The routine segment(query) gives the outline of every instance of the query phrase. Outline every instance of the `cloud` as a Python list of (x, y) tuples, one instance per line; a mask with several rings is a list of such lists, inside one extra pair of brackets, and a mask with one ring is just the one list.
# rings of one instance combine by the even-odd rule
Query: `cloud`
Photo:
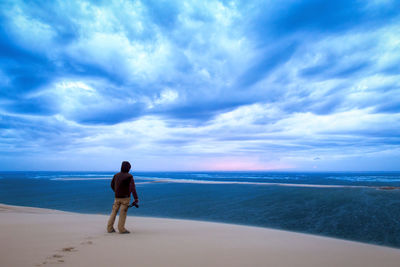
[(232, 166), (227, 161), (237, 162), (237, 166), (259, 169), (274, 166), (300, 168), (320, 157), (319, 163), (338, 162), (346, 157), (360, 157), (365, 154), (398, 157), (398, 138), (392, 134), (399, 128), (400, 86), (399, 82), (400, 42), (398, 1), (332, 1), (309, 0), (300, 2), (286, 1), (117, 1), (97, 2), (85, 1), (51, 2), (44, 6), (28, 1), (2, 1), (0, 15), (0, 125), (4, 130), (0, 136), (3, 157), (30, 157), (58, 153), (59, 158), (95, 155), (99, 151), (129, 156), (134, 151), (143, 156), (139, 161), (144, 166), (152, 167), (151, 161), (160, 162), (159, 166), (179, 168), (199, 168), (207, 166)]
[(266, 76), (270, 72), (278, 67), (288, 61), (295, 51), (296, 46), (293, 42), (293, 44), (280, 44), (277, 48), (262, 52), (263, 58), (260, 59), (243, 74), (239, 77), (239, 82), (237, 86), (243, 88), (245, 88), (252, 85)]
[(309, 37), (311, 35), (327, 35), (345, 32), (351, 30), (362, 31), (368, 29), (374, 29), (394, 20), (399, 17), (399, 13), (396, 9), (399, 3), (398, 1), (371, 1), (369, 2), (340, 0), (336, 1), (312, 0), (307, 0), (298, 2), (286, 1), (277, 3), (271, 0), (268, 4), (255, 3), (253, 9), (256, 9), (254, 19), (254, 26), (261, 31), (266, 31), (274, 36), (302, 33)]

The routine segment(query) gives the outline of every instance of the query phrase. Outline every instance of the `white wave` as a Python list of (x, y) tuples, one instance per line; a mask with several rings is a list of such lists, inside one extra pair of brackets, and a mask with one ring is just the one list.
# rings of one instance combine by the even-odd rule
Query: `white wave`
[(57, 177), (59, 178), (53, 178), (49, 180), (60, 181), (85, 181), (102, 180), (110, 180), (113, 178), (111, 177), (103, 177), (89, 178), (75, 177), (63, 178)]
[(214, 177), (212, 175), (208, 174), (192, 174), (196, 177), (203, 178), (209, 178)]
[[(242, 178), (251, 179), (258, 179), (275, 180), (298, 180), (300, 179), (296, 176), (245, 176)], [(228, 177), (227, 177), (228, 179), (230, 178)]]
[(135, 185), (139, 185), (146, 184), (156, 183), (158, 181), (150, 181), (148, 182), (135, 182)]
[(113, 174), (56, 174), (58, 175), (53, 175), (59, 177), (64, 177), (68, 178), (77, 177), (107, 177), (115, 175)]
[(370, 175), (368, 176), (331, 176), (327, 177), (328, 179), (343, 180), (349, 181), (364, 182), (400, 182), (400, 177), (398, 176), (376, 176)]
[(39, 179), (46, 178), (55, 177), (53, 176), (35, 176), (31, 178), (35, 179)]
[[(104, 180), (111, 180), (112, 178), (112, 176), (108, 176), (110, 177), (97, 177), (93, 178), (77, 177), (69, 177), (65, 178), (59, 177), (50, 179), (50, 180), (59, 181), (87, 181)], [(156, 178), (151, 178), (152, 182), (142, 182), (141, 184), (148, 183), (152, 183), (156, 181), (152, 181)], [(142, 178), (138, 178), (138, 180), (142, 180)], [(136, 184), (140, 184), (139, 183), (136, 182)], [(144, 180), (146, 180), (145, 178)]]

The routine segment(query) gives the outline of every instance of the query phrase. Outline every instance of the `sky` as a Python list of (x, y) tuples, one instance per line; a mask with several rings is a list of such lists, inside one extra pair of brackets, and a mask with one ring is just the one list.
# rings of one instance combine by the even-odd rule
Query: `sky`
[(118, 169), (122, 160), (129, 160), (137, 171), (265, 170), (278, 171), (387, 171), (400, 170), (400, 1), (392, 0), (314, 0), (216, 1), (212, 0), (190, 1), (143, 0), (139, 1), (12, 1), (0, 1), (0, 170), (60, 170), (105, 171)]

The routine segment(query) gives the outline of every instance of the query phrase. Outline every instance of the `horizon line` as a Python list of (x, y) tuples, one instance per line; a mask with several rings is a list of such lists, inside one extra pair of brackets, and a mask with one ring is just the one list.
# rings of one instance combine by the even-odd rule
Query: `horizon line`
[[(319, 173), (326, 172), (334, 173), (355, 172), (368, 172), (372, 173), (381, 172), (400, 172), (400, 170), (136, 170), (132, 171), (129, 172), (177, 172), (175, 173), (182, 172), (230, 172), (234, 173), (245, 172), (293, 172), (291, 173), (302, 172)], [(119, 170), (0, 170), (0, 172), (115, 172)]]

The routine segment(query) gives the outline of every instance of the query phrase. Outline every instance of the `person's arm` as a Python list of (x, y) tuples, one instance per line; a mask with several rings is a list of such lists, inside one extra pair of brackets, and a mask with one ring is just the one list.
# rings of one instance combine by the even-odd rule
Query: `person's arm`
[(133, 177), (132, 177), (130, 185), (130, 191), (132, 194), (135, 200), (135, 202), (139, 202), (139, 201), (136, 189), (135, 184)]
[(114, 192), (115, 192), (115, 174), (111, 182), (111, 187)]

